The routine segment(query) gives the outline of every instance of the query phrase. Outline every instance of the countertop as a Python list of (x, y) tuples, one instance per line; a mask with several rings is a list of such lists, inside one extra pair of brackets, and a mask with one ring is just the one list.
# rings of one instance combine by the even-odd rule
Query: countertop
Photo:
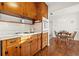
[[(0, 40), (7, 40), (13, 38), (25, 36), (37, 34), (42, 33), (40, 32), (35, 32), (37, 33), (32, 33), (24, 34), (20, 34), (8, 35), (4, 35), (0, 36)], [(44, 33), (44, 32), (43, 31), (43, 33)]]

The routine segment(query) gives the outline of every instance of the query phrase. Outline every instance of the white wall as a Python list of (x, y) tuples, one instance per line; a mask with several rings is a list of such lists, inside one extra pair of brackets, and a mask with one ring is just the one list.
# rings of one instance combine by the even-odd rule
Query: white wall
[[(0, 36), (5, 35), (13, 34), (17, 32), (30, 32), (30, 29), (31, 25), (25, 24), (13, 23), (4, 22), (0, 22)], [(21, 19), (22, 21), (22, 18), (19, 18), (7, 15), (1, 14), (0, 15), (0, 20), (2, 20), (13, 21), (20, 22)], [(32, 23), (32, 21), (28, 21), (26, 22)], [(25, 20), (27, 20), (26, 18)], [(24, 20), (25, 19), (23, 19), (23, 20)]]
[(75, 38), (76, 40), (79, 39), (79, 5), (76, 5), (66, 8), (53, 12), (53, 14), (54, 15), (50, 16), (49, 21), (50, 19), (52, 21), (52, 25), (51, 23), (53, 38), (55, 36), (54, 31), (58, 31), (57, 32), (64, 30), (71, 32), (77, 31), (77, 34)]
[(49, 39), (51, 39), (53, 35), (52, 32), (53, 28), (52, 30), (53, 24), (52, 26), (53, 22), (52, 23), (53, 19), (53, 15), (52, 17), (49, 13), (48, 15), (49, 15), (48, 19), (49, 17)]

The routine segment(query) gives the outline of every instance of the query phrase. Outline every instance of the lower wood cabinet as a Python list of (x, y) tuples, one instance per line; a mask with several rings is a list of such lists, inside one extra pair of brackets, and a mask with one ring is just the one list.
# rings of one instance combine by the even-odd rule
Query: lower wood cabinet
[(21, 44), (21, 56), (30, 56), (30, 52), (31, 54), (30, 50), (31, 52), (30, 47), (30, 42), (25, 42)]
[(20, 56), (20, 43), (19, 45), (20, 38), (18, 37), (16, 38), (9, 39), (7, 40), (3, 40), (2, 43), (2, 55), (5, 56)]
[(38, 34), (37, 38), (38, 36), (37, 41), (38, 44), (37, 45), (37, 51), (40, 51), (41, 49), (41, 39), (42, 41), (41, 37), (41, 34), (42, 33)]
[(5, 52), (5, 55), (8, 56), (20, 56), (20, 45), (17, 45), (8, 47), (7, 48)]
[(42, 49), (48, 45), (48, 33), (42, 33)]
[(37, 46), (38, 42), (37, 41), (37, 36), (33, 36), (32, 38), (33, 40), (31, 42), (31, 55), (34, 55), (37, 51), (38, 44)]
[[(2, 55), (5, 56), (32, 56), (38, 52), (39, 51), (46, 46), (47, 46), (48, 42), (48, 33), (43, 33), (42, 37), (41, 34), (42, 33), (38, 34), (35, 34), (31, 36), (31, 37), (27, 39), (27, 37), (24, 37), (23, 40), (23, 42), (21, 38), (15, 38), (7, 40), (2, 41)], [(24, 40), (24, 38), (25, 38), (25, 39)], [(41, 49), (41, 47), (42, 47), (42, 48)]]

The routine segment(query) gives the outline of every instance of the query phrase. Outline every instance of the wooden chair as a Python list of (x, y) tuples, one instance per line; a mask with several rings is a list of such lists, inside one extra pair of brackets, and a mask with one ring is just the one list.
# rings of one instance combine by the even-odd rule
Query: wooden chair
[(56, 37), (57, 37), (57, 33), (58, 32), (54, 31)]
[(68, 39), (69, 45), (67, 46), (72, 47), (74, 46), (74, 39), (77, 32), (73, 32), (75, 33), (72, 33), (70, 37)]
[(72, 36), (73, 41), (77, 32), (74, 32)]

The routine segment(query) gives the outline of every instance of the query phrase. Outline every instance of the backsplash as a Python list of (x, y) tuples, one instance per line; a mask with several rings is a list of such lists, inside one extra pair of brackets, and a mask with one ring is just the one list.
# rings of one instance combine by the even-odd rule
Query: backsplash
[(26, 31), (29, 32), (30, 26), (31, 25), (22, 24), (10, 23), (4, 22), (0, 22), (0, 34), (5, 34), (9, 33), (10, 34), (11, 33), (22, 32)]
[[(29, 25), (32, 23), (32, 21), (25, 21), (29, 23), (30, 23), (30, 24), (26, 24), (16, 23), (2, 22), (0, 22), (0, 35), (10, 35), (14, 34), (18, 32), (30, 32), (31, 25)], [(14, 16), (9, 16), (4, 14), (0, 14), (0, 20), (4, 20), (11, 21), (20, 22), (18, 21), (22, 19), (21, 18), (13, 17)], [(25, 20), (27, 20), (26, 18)], [(24, 19), (23, 18), (23, 20), (24, 20)]]

